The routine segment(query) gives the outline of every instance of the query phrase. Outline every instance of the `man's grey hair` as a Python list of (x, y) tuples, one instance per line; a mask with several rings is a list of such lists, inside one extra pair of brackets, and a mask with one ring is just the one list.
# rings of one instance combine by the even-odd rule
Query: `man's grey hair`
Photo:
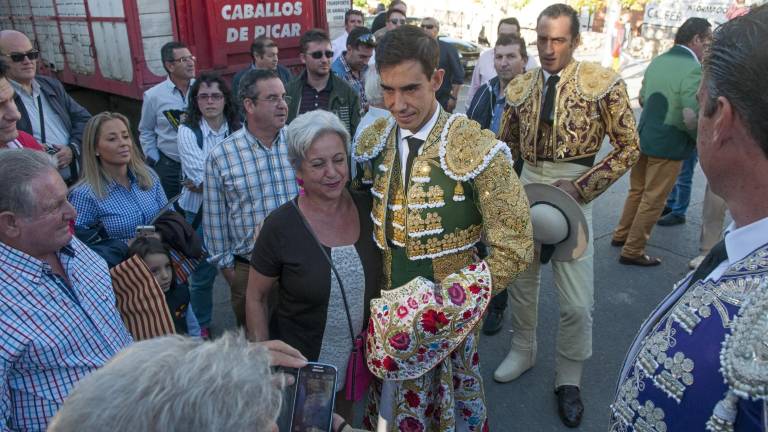
[(298, 115), (286, 129), (286, 139), (288, 147), (288, 159), (294, 169), (298, 169), (305, 158), (306, 153), (317, 138), (326, 133), (336, 133), (341, 139), (344, 145), (345, 151), (348, 151), (350, 140), (350, 134), (336, 115), (328, 111), (322, 110), (317, 110)]
[(27, 149), (7, 149), (0, 151), (0, 197), (0, 212), (8, 211), (23, 216), (31, 216), (36, 214), (37, 208), (36, 198), (33, 193), (31, 183), (43, 174), (56, 170), (56, 163), (54, 158), (46, 153)]
[(383, 93), (381, 87), (380, 75), (375, 67), (369, 67), (365, 76), (365, 94), (368, 100), (371, 105), (380, 107), (383, 103)]
[(107, 364), (78, 383), (49, 426), (48, 432), (115, 432), (160, 431), (166, 432), (209, 431), (245, 432), (270, 430), (280, 410), (281, 392), (275, 384), (270, 369), (268, 350), (260, 345), (249, 343), (241, 331), (228, 333), (213, 341), (204, 342), (177, 335), (168, 336), (137, 342), (122, 351)]

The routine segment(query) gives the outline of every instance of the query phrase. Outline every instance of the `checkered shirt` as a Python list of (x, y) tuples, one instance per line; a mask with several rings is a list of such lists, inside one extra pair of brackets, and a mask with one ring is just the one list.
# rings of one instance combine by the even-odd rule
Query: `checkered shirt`
[(360, 106), (363, 111), (367, 111), (369, 106), (365, 91), (365, 81), (364, 79), (369, 66), (367, 64), (360, 73), (360, 79), (356, 78), (353, 74), (351, 69), (345, 59), (346, 50), (336, 59), (332, 65), (332, 69), (334, 73), (349, 84), (358, 94), (360, 98)]
[(57, 255), (69, 279), (70, 285), (53, 273), (49, 264), (8, 246), (0, 242), (0, 367), (3, 376), (0, 430), (43, 431), (75, 384), (86, 375), (107, 363), (111, 358), (132, 341), (115, 306), (116, 301), (105, 261), (74, 237)]
[(255, 242), (255, 230), (272, 210), (296, 196), (298, 189), (294, 171), (289, 162), (284, 127), (278, 134), (269, 149), (249, 132), (246, 126), (232, 134), (223, 142), (211, 151), (207, 159), (204, 186), (203, 224), (204, 240), (210, 256), (209, 261), (221, 268), (228, 268), (234, 266), (234, 256), (249, 257)]
[(135, 236), (136, 227), (140, 225), (148, 225), (157, 214), (167, 205), (168, 201), (157, 176), (154, 172), (150, 171), (154, 184), (147, 190), (142, 190), (133, 175), (129, 170), (130, 188), (126, 188), (114, 181), (107, 188), (107, 195), (103, 198), (99, 198), (88, 183), (82, 183), (74, 188), (70, 193), (69, 200), (77, 211), (76, 226), (84, 228), (92, 227), (98, 220), (102, 222), (110, 239), (118, 239), (126, 242)]

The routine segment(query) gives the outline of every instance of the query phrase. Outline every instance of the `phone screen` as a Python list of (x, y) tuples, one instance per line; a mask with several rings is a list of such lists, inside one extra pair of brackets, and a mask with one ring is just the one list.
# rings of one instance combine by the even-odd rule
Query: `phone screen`
[(291, 432), (327, 432), (331, 430), (336, 384), (336, 370), (334, 366), (316, 363), (310, 363), (299, 371), (294, 400), (291, 427)]

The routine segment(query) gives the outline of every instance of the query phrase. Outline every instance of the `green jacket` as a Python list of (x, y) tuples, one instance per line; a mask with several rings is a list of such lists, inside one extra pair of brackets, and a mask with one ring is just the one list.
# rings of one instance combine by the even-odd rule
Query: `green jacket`
[[(337, 115), (342, 122), (347, 128), (351, 136), (355, 136), (355, 130), (360, 121), (360, 105), (358, 93), (343, 80), (331, 72), (329, 82), (331, 89), (329, 100), (329, 111)], [(288, 123), (298, 116), (299, 109), (301, 105), (302, 90), (306, 79), (306, 70), (299, 75), (293, 78), (286, 86), (286, 94), (292, 99), (288, 106)]]
[(685, 160), (694, 151), (696, 143), (696, 129), (690, 129), (685, 126), (683, 119), (683, 110), (688, 107), (698, 114), (699, 108), (696, 95), (701, 78), (701, 66), (692, 53), (684, 47), (675, 44), (670, 50), (654, 59), (647, 68), (643, 80), (640, 96), (644, 108), (638, 125), (641, 151), (644, 155), (675, 160)]

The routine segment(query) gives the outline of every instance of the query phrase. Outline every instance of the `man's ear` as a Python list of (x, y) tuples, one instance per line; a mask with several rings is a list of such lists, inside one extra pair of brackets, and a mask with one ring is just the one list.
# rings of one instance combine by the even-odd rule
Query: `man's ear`
[(5, 211), (0, 213), (0, 236), (7, 238), (17, 238), (20, 233), (20, 229), (18, 225), (18, 220), (17, 215), (9, 211)]
[(445, 70), (440, 68), (439, 68), (434, 71), (430, 80), (432, 88), (432, 89), (435, 93), (441, 86), (444, 78)]
[(713, 127), (712, 142), (719, 147), (720, 147), (729, 142), (733, 131), (734, 124), (737, 120), (736, 115), (732, 105), (728, 99), (720, 95), (716, 100), (717, 109), (708, 121), (713, 121)]
[(306, 65), (306, 55), (305, 53), (301, 53), (299, 55), (300, 59), (304, 65), (305, 63)]

